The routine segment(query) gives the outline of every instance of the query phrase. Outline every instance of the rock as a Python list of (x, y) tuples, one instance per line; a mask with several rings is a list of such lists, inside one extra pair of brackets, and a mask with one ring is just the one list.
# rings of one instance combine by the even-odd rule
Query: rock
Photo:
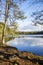
[(43, 56), (39, 56), (35, 55), (34, 54), (29, 52), (24, 52), (26, 51), (22, 52), (18, 51), (18, 49), (14, 47), (8, 46), (0, 46), (0, 65), (43, 65)]

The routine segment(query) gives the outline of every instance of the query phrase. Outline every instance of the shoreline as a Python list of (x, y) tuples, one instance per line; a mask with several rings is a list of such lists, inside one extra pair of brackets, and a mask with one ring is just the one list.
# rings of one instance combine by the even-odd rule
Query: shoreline
[(10, 65), (43, 65), (43, 56), (38, 56), (30, 52), (22, 51), (24, 52), (18, 51), (19, 50), (15, 47), (10, 46), (6, 46), (2, 45), (4, 46), (0, 46), (0, 64), (3, 65), (7, 65), (5, 64)]

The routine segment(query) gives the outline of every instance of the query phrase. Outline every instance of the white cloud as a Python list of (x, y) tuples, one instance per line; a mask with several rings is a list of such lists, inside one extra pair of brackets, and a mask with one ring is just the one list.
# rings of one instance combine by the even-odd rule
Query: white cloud
[(23, 24), (25, 25), (21, 27), (18, 29), (21, 31), (39, 31), (43, 30), (43, 26), (40, 25), (34, 26), (29, 23), (25, 24), (27, 25)]

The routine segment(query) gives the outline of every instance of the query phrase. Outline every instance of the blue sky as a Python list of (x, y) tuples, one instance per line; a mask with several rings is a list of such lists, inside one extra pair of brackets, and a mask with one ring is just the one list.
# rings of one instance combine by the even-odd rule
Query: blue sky
[(24, 10), (26, 17), (27, 15), (27, 19), (23, 20), (25, 21), (19, 21), (21, 22), (18, 21), (19, 26), (19, 30), (24, 31), (39, 31), (43, 30), (43, 25), (41, 26), (42, 25), (33, 26), (32, 19), (31, 14), (32, 16), (32, 12), (40, 11), (43, 10), (43, 0), (29, 0), (25, 1), (24, 3), (22, 3), (20, 7), (23, 12)]
[[(33, 26), (32, 19), (31, 14), (32, 16), (32, 12), (40, 11), (43, 10), (43, 0), (27, 0), (21, 4), (19, 5), (21, 6), (19, 6), (22, 11), (24, 11), (26, 17), (27, 15), (27, 18), (26, 19), (21, 21), (22, 20), (17, 20), (18, 24), (18, 30), (21, 31), (39, 31), (43, 30), (43, 25), (41, 26), (42, 25)], [(1, 22), (4, 18), (3, 14), (0, 18), (0, 20)], [(6, 3), (4, 2), (6, 1), (2, 0), (3, 2), (4, 5)], [(2, 8), (0, 7), (1, 10), (3, 7), (6, 7), (2, 5)], [(3, 8), (2, 14), (5, 10)], [(19, 1), (20, 0), (18, 0), (18, 1)]]

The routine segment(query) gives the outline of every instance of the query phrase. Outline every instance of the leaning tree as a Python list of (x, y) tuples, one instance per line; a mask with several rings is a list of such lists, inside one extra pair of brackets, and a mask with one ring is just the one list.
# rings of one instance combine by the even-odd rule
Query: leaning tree
[[(18, 3), (19, 2), (20, 3), (26, 0), (18, 0), (20, 1), (16, 0), (18, 1), (14, 0), (16, 1), (12, 0), (0, 0), (0, 7), (1, 9), (0, 10), (0, 18), (2, 14), (3, 15), (4, 17), (4, 23), (2, 31), (2, 44), (5, 44), (5, 34), (6, 24), (9, 20), (10, 24), (11, 22), (15, 22), (15, 20), (22, 19), (22, 20), (25, 19), (24, 13), (20, 10)], [(1, 6), (3, 3), (1, 2), (5, 2), (4, 3), (3, 8)], [(3, 9), (4, 8), (3, 14), (2, 12), (1, 14), (1, 12)]]

